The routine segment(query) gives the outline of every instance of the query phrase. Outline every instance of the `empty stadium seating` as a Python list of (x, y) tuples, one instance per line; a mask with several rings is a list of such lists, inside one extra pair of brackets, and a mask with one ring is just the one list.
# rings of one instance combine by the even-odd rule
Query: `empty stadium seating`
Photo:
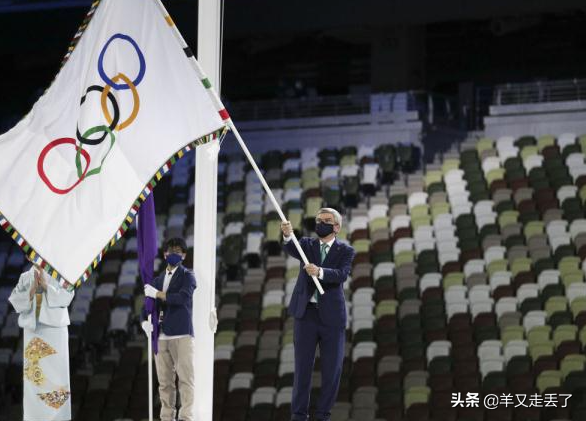
[[(354, 147), (272, 151), (257, 157), (272, 190), (300, 236), (313, 230), (315, 212), (324, 205), (339, 208), (345, 217), (341, 238), (357, 250), (352, 273), (345, 286), (349, 315), (344, 373), (331, 420), (439, 420), (577, 420), (586, 417), (586, 285), (584, 280), (586, 251), (586, 137), (566, 134), (559, 136), (467, 140), (421, 170), (417, 170), (417, 153), (407, 146)], [(281, 251), (279, 218), (242, 155), (221, 156), (218, 180), (218, 331), (215, 344), (214, 420), (288, 420), (293, 380), (293, 321), (285, 313), (300, 266)], [(79, 290), (71, 308), (72, 389), (76, 419), (140, 419), (146, 417), (145, 342), (135, 324), (142, 302), (137, 274), (135, 234), (133, 230), (110, 252), (96, 276)], [(17, 405), (19, 397), (22, 344), (15, 317), (5, 300), (25, 261), (15, 245), (0, 241), (0, 328), (0, 385)], [(159, 239), (182, 234), (193, 244), (193, 154), (183, 159), (155, 190)], [(452, 406), (452, 394), (469, 392), (526, 394), (569, 393), (573, 395), (566, 408), (500, 408), (496, 410)], [(312, 398), (319, 394), (319, 356), (314, 371)]]

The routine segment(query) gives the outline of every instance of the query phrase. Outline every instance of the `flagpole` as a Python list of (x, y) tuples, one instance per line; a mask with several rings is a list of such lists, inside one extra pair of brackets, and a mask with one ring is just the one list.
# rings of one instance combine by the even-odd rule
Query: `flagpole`
[[(213, 421), (213, 397), (215, 334), (217, 327), (217, 314), (215, 306), (217, 199), (217, 179), (218, 163), (216, 150), (218, 141), (198, 146), (195, 152), (195, 183), (193, 265), (193, 269), (197, 282), (197, 289), (193, 296), (193, 328), (197, 341), (194, 350), (193, 366), (196, 374), (194, 389), (194, 414), (197, 421)], [(166, 10), (161, 0), (152, 0), (157, 4), (186, 54), (188, 59), (201, 82), (220, 85), (220, 66), (221, 0), (198, 0), (198, 58), (208, 70), (208, 78)], [(213, 89), (206, 89), (218, 112), (224, 109), (217, 92)]]
[[(277, 212), (281, 218), (282, 222), (286, 222), (287, 220), (279, 204), (274, 196), (263, 175), (243, 140), (238, 130), (232, 120), (230, 118), (228, 125), (234, 134), (249, 162), (260, 180), (263, 187)], [(291, 234), (291, 238), (305, 265), (310, 264), (293, 231)], [(320, 294), (324, 294), (324, 291), (316, 276), (312, 276), (315, 285)]]
[[(152, 356), (152, 329), (149, 329), (148, 334), (148, 386), (149, 408), (149, 421), (153, 421), (153, 380), (152, 361), (153, 357)], [(152, 327), (152, 315), (148, 314), (148, 322)]]

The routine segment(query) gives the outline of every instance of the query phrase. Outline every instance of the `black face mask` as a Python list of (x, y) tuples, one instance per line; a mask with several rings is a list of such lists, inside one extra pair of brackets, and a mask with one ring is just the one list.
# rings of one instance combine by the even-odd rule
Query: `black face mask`
[(326, 237), (334, 232), (334, 225), (323, 222), (320, 222), (316, 224), (315, 231), (320, 238), (322, 238)]

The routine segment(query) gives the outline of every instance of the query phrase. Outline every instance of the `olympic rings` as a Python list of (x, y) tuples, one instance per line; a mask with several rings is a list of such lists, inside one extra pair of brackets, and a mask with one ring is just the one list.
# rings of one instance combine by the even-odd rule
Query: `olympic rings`
[[(138, 114), (140, 106), (140, 99), (135, 85), (127, 76), (122, 73), (120, 73), (112, 79), (115, 82), (121, 79), (130, 87), (132, 93), (134, 105), (131, 114), (126, 120), (114, 128), (119, 131), (120, 131), (127, 127), (134, 121)], [(116, 114), (114, 111), (114, 120), (109, 111), (106, 103), (106, 99), (109, 98), (111, 86), (108, 84), (102, 92), (101, 99), (101, 105), (102, 111), (111, 129), (112, 128), (112, 124), (116, 119)]]
[[(96, 139), (90, 139), (85, 136), (82, 136), (80, 132), (78, 127), (76, 130), (76, 136), (80, 143), (94, 146), (100, 144), (105, 138), (107, 133), (105, 130), (102, 136)], [(119, 109), (118, 104), (113, 94), (108, 93), (107, 98), (112, 102), (114, 113), (114, 119), (110, 121), (110, 125), (109, 130), (114, 130), (117, 124), (120, 117), (120, 113)], [(81, 98), (80, 107), (84, 103), (88, 93), (92, 91), (98, 91), (103, 93), (106, 89), (97, 85), (93, 85), (86, 89), (86, 94)]]
[(120, 39), (128, 41), (134, 48), (139, 59), (139, 72), (136, 78), (132, 83), (136, 86), (140, 84), (145, 74), (146, 66), (144, 55), (137, 44), (130, 36), (118, 33), (113, 35), (105, 44), (100, 53), (98, 60), (98, 71), (103, 81), (108, 85), (117, 90), (121, 90), (130, 89), (129, 84), (121, 85), (117, 84), (107, 76), (103, 68), (103, 60), (106, 51), (111, 42), (115, 39)]
[[(37, 170), (41, 179), (53, 193), (65, 195), (75, 188), (84, 180), (89, 177), (100, 173), (106, 159), (114, 146), (116, 139), (114, 132), (123, 130), (135, 121), (140, 109), (140, 99), (136, 87), (142, 82), (146, 69), (146, 63), (143, 54), (138, 45), (130, 36), (122, 34), (114, 34), (105, 44), (100, 53), (98, 61), (98, 73), (105, 83), (105, 87), (94, 85), (89, 86), (80, 101), (80, 107), (85, 103), (87, 96), (90, 92), (101, 92), (100, 100), (101, 110), (108, 125), (101, 124), (90, 128), (81, 133), (78, 122), (76, 130), (76, 137), (79, 144), (73, 138), (60, 138), (52, 141), (44, 147), (39, 156), (37, 164)], [(44, 168), (45, 158), (52, 149), (63, 144), (73, 144), (76, 149), (75, 163), (78, 179), (74, 184), (64, 189), (56, 187), (48, 178)], [(116, 39), (126, 40), (136, 49), (140, 65), (138, 75), (134, 81), (121, 72), (111, 79), (105, 73), (103, 67), (104, 55), (111, 42)], [(130, 89), (133, 97), (133, 108), (128, 118), (120, 124), (121, 111), (115, 95), (111, 92), (112, 88), (117, 91)], [(89, 153), (83, 149), (83, 145), (94, 146), (100, 145), (109, 134), (110, 144), (98, 167), (90, 170), (91, 157)], [(93, 139), (89, 137), (97, 133), (103, 133), (100, 137)], [(107, 103), (108, 99), (112, 105), (112, 115)], [(118, 80), (123, 80), (125, 84), (117, 84)], [(85, 166), (82, 166), (82, 156), (85, 161)]]
[[(75, 139), (71, 138), (61, 138), (54, 140), (44, 147), (39, 156), (37, 164), (37, 169), (41, 178), (52, 192), (59, 194), (66, 194), (73, 189), (83, 181), (90, 166), (91, 158), (89, 154), (76, 145)], [(78, 175), (78, 180), (68, 188), (62, 189), (55, 187), (48, 178), (44, 169), (44, 162), (47, 155), (51, 150), (62, 144), (71, 144), (76, 147), (78, 154), (81, 153), (86, 161), (86, 165), (81, 175)]]

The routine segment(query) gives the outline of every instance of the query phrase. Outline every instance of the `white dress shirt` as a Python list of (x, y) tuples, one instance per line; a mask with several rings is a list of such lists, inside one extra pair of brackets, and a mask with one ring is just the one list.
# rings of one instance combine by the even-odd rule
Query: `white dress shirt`
[[(170, 272), (168, 269), (165, 269), (165, 276), (163, 284), (163, 292), (166, 293), (170, 284), (172, 278), (178, 267), (174, 267)], [(161, 332), (159, 336), (159, 340), (164, 340), (177, 339), (185, 337), (189, 337), (191, 335), (176, 335), (168, 336), (164, 334), (161, 329)]]

